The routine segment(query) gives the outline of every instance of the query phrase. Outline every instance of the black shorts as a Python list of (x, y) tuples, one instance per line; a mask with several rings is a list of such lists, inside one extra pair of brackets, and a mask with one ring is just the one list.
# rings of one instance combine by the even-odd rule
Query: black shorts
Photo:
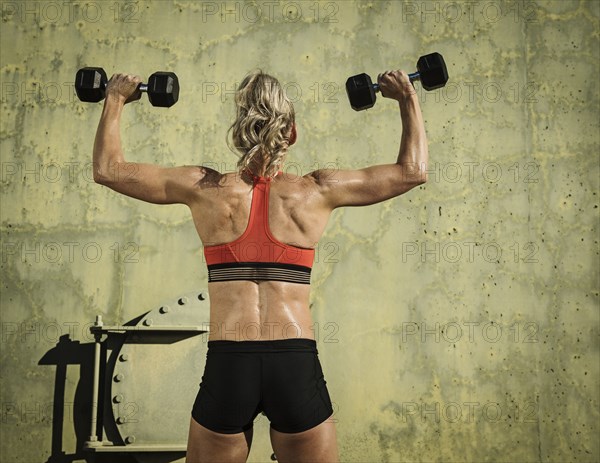
[(315, 340), (302, 338), (262, 341), (209, 341), (204, 372), (198, 393), (192, 411), (192, 418), (204, 427), (216, 432), (229, 434), (242, 432), (252, 427), (255, 418), (262, 410), (271, 422), (271, 428), (284, 433), (297, 433), (313, 428), (332, 415), (333, 409), (319, 360)]

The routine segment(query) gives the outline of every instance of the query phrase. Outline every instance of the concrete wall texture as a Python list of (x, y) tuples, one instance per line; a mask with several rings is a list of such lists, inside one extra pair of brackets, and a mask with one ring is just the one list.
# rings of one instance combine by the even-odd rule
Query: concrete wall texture
[[(322, 240), (313, 275), (312, 308), (321, 361), (335, 407), (341, 459), (348, 462), (600, 462), (599, 430), (598, 192), (599, 174), (599, 1), (302, 1), (208, 2), (174, 1), (2, 2), (0, 79), (2, 116), (0, 125), (2, 268), (1, 305), (1, 462), (84, 461), (73, 429), (82, 408), (65, 408), (60, 438), (52, 434), (56, 368), (39, 362), (66, 335), (72, 342), (90, 343), (87, 325), (100, 313), (108, 324), (125, 323), (166, 299), (207, 285), (200, 244), (186, 207), (151, 205), (124, 197), (91, 182), (91, 151), (101, 105), (78, 102), (72, 84), (77, 68), (102, 65), (108, 72), (130, 72), (146, 77), (156, 70), (175, 70), (181, 81), (180, 101), (168, 110), (153, 108), (146, 99), (125, 108), (123, 142), (127, 160), (167, 165), (204, 164), (232, 171), (237, 158), (225, 146), (226, 130), (233, 116), (232, 89), (250, 69), (261, 68), (280, 78), (296, 105), (300, 142), (290, 151), (288, 171), (305, 173), (326, 165), (349, 169), (395, 161), (401, 130), (396, 104), (382, 98), (367, 112), (352, 112), (343, 87), (347, 76), (399, 68), (413, 72), (418, 56), (438, 50), (446, 59), (451, 80), (446, 87), (427, 94), (418, 88), (430, 146), (430, 182), (401, 197), (372, 207), (336, 210)], [(263, 419), (257, 426), (249, 462), (269, 461), (268, 423)], [(67, 367), (64, 394), (72, 403), (84, 365)]]

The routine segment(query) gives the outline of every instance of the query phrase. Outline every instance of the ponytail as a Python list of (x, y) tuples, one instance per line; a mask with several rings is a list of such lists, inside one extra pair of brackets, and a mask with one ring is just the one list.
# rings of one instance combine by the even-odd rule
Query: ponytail
[(228, 145), (241, 154), (237, 164), (240, 172), (246, 170), (257, 176), (274, 176), (281, 167), (282, 159), (289, 145), (289, 135), (295, 119), (295, 112), (292, 104), (285, 94), (278, 80), (273, 77), (258, 70), (246, 76), (235, 93), (236, 118), (228, 131)]

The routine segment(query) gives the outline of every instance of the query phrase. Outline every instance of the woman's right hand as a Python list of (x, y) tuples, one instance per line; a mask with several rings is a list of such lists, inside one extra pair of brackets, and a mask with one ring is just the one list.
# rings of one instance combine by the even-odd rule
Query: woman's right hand
[(377, 80), (382, 96), (388, 98), (394, 99), (401, 102), (415, 94), (417, 94), (406, 72), (401, 70), (397, 70), (393, 71), (387, 71), (379, 75)]

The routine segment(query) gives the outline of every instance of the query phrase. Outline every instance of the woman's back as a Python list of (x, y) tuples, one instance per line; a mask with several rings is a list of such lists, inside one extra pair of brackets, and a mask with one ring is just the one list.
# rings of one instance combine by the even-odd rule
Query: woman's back
[[(232, 242), (243, 234), (248, 225), (253, 194), (253, 181), (251, 176), (235, 173), (220, 174), (215, 171), (208, 171), (200, 183), (196, 201), (189, 205), (197, 231), (204, 245), (208, 246)], [(323, 232), (330, 212), (324, 203), (319, 187), (312, 176), (301, 177), (291, 174), (281, 173), (273, 178), (270, 185), (268, 226), (274, 238), (283, 243), (303, 248), (314, 248)]]
[[(209, 283), (211, 303), (211, 327), (210, 340), (224, 339), (231, 340), (261, 340), (294, 338), (298, 337), (314, 339), (309, 308), (310, 286), (289, 281), (240, 279), (233, 281), (221, 281)], [(197, 231), (205, 247), (221, 249), (222, 245), (239, 242), (249, 227), (253, 201), (257, 201), (261, 189), (253, 187), (254, 182), (251, 175), (234, 173), (222, 174), (208, 170), (198, 185), (196, 199), (189, 204)], [(273, 238), (282, 244), (292, 246), (298, 253), (315, 247), (326, 224), (330, 211), (325, 206), (317, 184), (312, 176), (302, 177), (280, 173), (270, 181), (265, 199), (268, 205), (268, 220), (266, 224)], [(273, 252), (261, 246), (262, 258), (254, 259), (265, 265), (272, 261)], [(237, 255), (244, 254), (245, 250), (237, 247)], [(256, 257), (256, 249), (252, 249), (253, 257)], [(235, 259), (243, 262), (248, 259)], [(256, 206), (253, 215), (257, 214)]]

